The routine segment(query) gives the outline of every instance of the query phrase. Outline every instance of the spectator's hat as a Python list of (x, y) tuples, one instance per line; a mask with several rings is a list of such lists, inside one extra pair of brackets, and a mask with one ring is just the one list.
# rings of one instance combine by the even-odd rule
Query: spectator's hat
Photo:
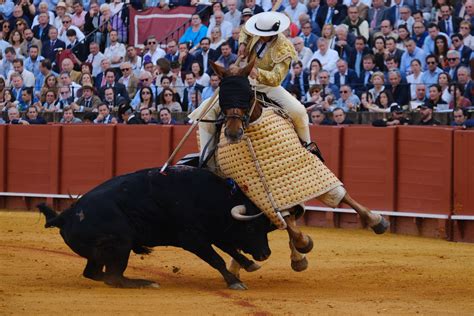
[(420, 105), (416, 108), (428, 108), (433, 110), (434, 108), (434, 106), (432, 104), (428, 103), (424, 103)]
[(245, 27), (247, 31), (253, 35), (260, 36), (273, 36), (283, 32), (290, 26), (290, 20), (285, 14), (278, 12), (263, 12), (253, 16), (245, 23)]
[(57, 3), (56, 7), (60, 7), (67, 8), (66, 3), (61, 1)]
[(392, 103), (390, 107), (390, 112), (392, 113), (394, 112), (399, 113), (403, 113), (403, 110), (401, 106), (396, 103)]
[(244, 8), (242, 12), (241, 16), (252, 16), (253, 14), (251, 9), (249, 8)]

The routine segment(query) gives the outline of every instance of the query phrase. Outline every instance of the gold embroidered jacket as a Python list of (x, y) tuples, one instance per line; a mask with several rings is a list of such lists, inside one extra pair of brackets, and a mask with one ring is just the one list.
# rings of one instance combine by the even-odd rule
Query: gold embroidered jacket
[[(291, 42), (281, 32), (274, 41), (273, 40), (262, 58), (256, 58), (256, 66), (258, 69), (258, 74), (257, 81), (261, 84), (274, 87), (280, 85), (288, 73), (292, 61), (298, 61), (297, 54)], [(243, 26), (239, 38), (239, 44), (243, 43), (246, 44), (246, 48), (249, 53), (249, 57), (253, 57), (252, 55), (257, 53), (254, 48), (256, 43), (259, 41), (260, 37), (249, 34)]]

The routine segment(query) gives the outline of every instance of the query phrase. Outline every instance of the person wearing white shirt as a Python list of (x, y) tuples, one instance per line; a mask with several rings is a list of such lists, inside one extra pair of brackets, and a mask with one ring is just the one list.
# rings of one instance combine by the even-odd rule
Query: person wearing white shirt
[(417, 59), (413, 59), (411, 62), (410, 66), (411, 70), (411, 74), (406, 77), (408, 84), (410, 84), (410, 90), (411, 100), (415, 100), (416, 98), (416, 94), (417, 86), (421, 84), (423, 84), (422, 75), (423, 77), (422, 66), (421, 61)]
[[(265, 11), (270, 11), (272, 8), (272, 1), (270, 0), (257, 0), (256, 3), (258, 5)], [(282, 5), (285, 7), (289, 5), (288, 0), (283, 0), (281, 5)]]
[(3, 57), (5, 53), (5, 49), (8, 47), (11, 47), (11, 44), (3, 39), (3, 33), (4, 32), (0, 31), (0, 48), (1, 54)]
[(149, 47), (149, 51), (144, 55), (143, 60), (145, 60), (150, 59), (153, 64), (156, 65), (156, 61), (161, 58), (163, 58), (166, 54), (166, 52), (162, 49), (158, 47), (158, 43), (156, 37), (152, 35), (147, 38), (147, 46)]
[(304, 46), (304, 42), (303, 38), (299, 37), (296, 37), (291, 40), (296, 51), (298, 56), (298, 60), (302, 62), (303, 66), (303, 70), (309, 70), (308, 66), (310, 65), (312, 58), (313, 53), (310, 48)]
[(118, 35), (117, 31), (114, 30), (109, 33), (110, 41), (110, 45), (105, 49), (104, 56), (110, 59), (111, 61), (111, 67), (114, 68), (118, 68), (123, 61), (126, 53), (126, 49), (124, 44), (118, 42)]
[(77, 26), (73, 25), (72, 24), (72, 18), (69, 16), (65, 16), (62, 21), (62, 26), (59, 31), (59, 39), (65, 42), (66, 46), (70, 45), (71, 43), (66, 33), (68, 29), (72, 29), (76, 31), (76, 37), (78, 42), (82, 41), (85, 37), (83, 33)]
[(86, 62), (91, 64), (93, 69), (92, 74), (95, 78), (101, 71), (101, 62), (105, 57), (100, 51), (99, 44), (95, 42), (91, 42), (89, 47), (90, 53), (87, 58)]
[(141, 57), (137, 55), (136, 48), (131, 45), (127, 47), (125, 61), (128, 61), (131, 65), (133, 74), (138, 78), (140, 76), (142, 64), (142, 59)]
[(301, 3), (297, 0), (289, 0), (290, 5), (285, 8), (284, 12), (287, 13), (293, 23), (295, 23), (298, 27), (299, 29), (301, 26), (299, 20), (299, 16), (304, 13), (307, 13), (307, 7), (303, 4)]
[(214, 24), (213, 22), (210, 23), (208, 28), (207, 37), (211, 38), (211, 32), (214, 28), (215, 27), (219, 27), (221, 31), (222, 37), (225, 41), (226, 40), (232, 35), (233, 24), (229, 22), (224, 20), (224, 13), (220, 11), (219, 11), (215, 13), (214, 14), (215, 20)]
[(49, 21), (53, 21), (55, 20), (55, 16), (53, 12), (49, 11), (48, 10), (48, 4), (45, 2), (41, 2), (38, 7), (38, 9), (39, 13), (36, 13), (36, 15), (31, 26), (31, 29), (35, 26), (39, 24), (38, 18), (39, 20), (39, 14), (44, 13), (48, 14), (49, 18)]
[(58, 1), (55, 11), (56, 9), (56, 12), (57, 16), (51, 20), (50, 18), (50, 20), (52, 23), (58, 30), (61, 29), (62, 25), (63, 25), (62, 21), (65, 16), (70, 16), (70, 14), (65, 12), (67, 8), (65, 2), (60, 1), (59, 3)]
[(228, 12), (224, 14), (224, 20), (229, 22), (233, 25), (233, 29), (240, 26), (241, 18), (241, 13), (237, 8), (237, 0), (228, 0), (227, 3)]
[(8, 80), (6, 84), (9, 86), (10, 78), (13, 73), (18, 73), (21, 75), (25, 87), (34, 87), (35, 83), (35, 77), (33, 73), (25, 69), (24, 66), (23, 60), (18, 58), (13, 61), (13, 70), (10, 71), (8, 75)]
[[(336, 64), (339, 57), (338, 53), (334, 50), (329, 48), (327, 38), (319, 38), (317, 43), (318, 49), (312, 56), (311, 60), (318, 59), (321, 63), (323, 69), (329, 72), (332, 76), (336, 69)], [(306, 68), (309, 68), (310, 64), (306, 64)]]

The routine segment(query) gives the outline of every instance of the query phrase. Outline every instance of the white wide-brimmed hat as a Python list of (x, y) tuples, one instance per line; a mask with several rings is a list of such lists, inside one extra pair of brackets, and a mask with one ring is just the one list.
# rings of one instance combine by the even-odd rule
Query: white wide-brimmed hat
[(290, 25), (290, 20), (285, 14), (278, 12), (263, 12), (253, 16), (245, 23), (245, 27), (248, 32), (254, 35), (261, 36), (272, 36), (281, 33), (287, 29)]

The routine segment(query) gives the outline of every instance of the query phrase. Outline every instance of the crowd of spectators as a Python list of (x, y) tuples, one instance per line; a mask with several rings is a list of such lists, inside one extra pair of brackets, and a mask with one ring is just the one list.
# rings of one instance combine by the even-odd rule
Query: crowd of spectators
[[(180, 5), (197, 6), (188, 27), (177, 39), (162, 43), (153, 35), (148, 36), (144, 44), (137, 47), (128, 44), (128, 5), (120, 0), (113, 0), (109, 3), (103, 0), (68, 0), (64, 2), (55, 0), (0, 0), (0, 107), (6, 121), (17, 124), (44, 124), (41, 112), (63, 112), (62, 123), (76, 123), (82, 121), (75, 116), (82, 111), (84, 120), (96, 124), (122, 123), (173, 124), (172, 112), (191, 112), (204, 100), (212, 96), (220, 81), (211, 68), (210, 60), (228, 67), (237, 60), (241, 27), (253, 14), (271, 10), (277, 0), (225, 0), (221, 2), (202, 0), (131, 0), (131, 5), (139, 9), (158, 7), (165, 9)], [(373, 124), (379, 126), (411, 123), (396, 115), (419, 110), (424, 125), (437, 125), (432, 112), (453, 112), (453, 125), (461, 125), (455, 115), (468, 119), (469, 109), (474, 105), (474, 84), (471, 78), (471, 61), (474, 57), (474, 0), (453, 1), (444, 0), (283, 0), (277, 10), (288, 15), (292, 22), (284, 34), (293, 42), (299, 60), (291, 62), (290, 70), (282, 85), (304, 104), (313, 124), (351, 124), (345, 115), (349, 112), (387, 112), (387, 119)], [(20, 118), (20, 112), (25, 112), (25, 118)]]

